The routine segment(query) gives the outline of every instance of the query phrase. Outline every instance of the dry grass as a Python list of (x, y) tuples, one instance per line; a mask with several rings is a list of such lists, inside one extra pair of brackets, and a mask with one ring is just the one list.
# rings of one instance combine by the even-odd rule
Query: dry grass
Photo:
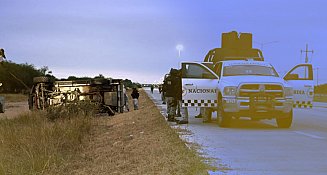
[(193, 151), (187, 148), (185, 144), (179, 137), (175, 130), (171, 129), (161, 115), (159, 111), (156, 107), (142, 90), (140, 93), (140, 110), (133, 111), (111, 117), (100, 118), (94, 119), (94, 126), (92, 132), (92, 137), (90, 141), (86, 146), (83, 152), (71, 163), (53, 172), (57, 174), (134, 174), (207, 174), (206, 170), (208, 166), (201, 162), (201, 158)]
[(0, 94), (0, 96), (6, 97), (5, 98), (6, 103), (9, 102), (19, 102), (26, 101), (27, 104), (28, 97), (27, 95), (21, 94)]
[[(156, 107), (143, 91), (141, 91), (140, 102), (140, 110), (117, 115), (113, 117), (103, 117), (93, 118), (87, 117), (91, 114), (82, 110), (75, 110), (75, 106), (62, 110), (58, 108), (49, 110), (42, 113), (28, 113), (16, 118), (0, 120), (0, 174), (125, 174), (207, 174), (208, 166), (202, 162), (200, 157), (193, 151), (187, 148), (186, 144), (179, 137), (176, 130), (170, 128)], [(129, 108), (132, 109), (132, 103)]]
[(91, 122), (90, 117), (86, 116), (73, 117), (61, 119), (50, 122), (46, 117), (48, 114), (44, 112), (36, 112), (32, 113), (24, 114), (16, 118), (0, 120), (0, 174), (42, 174), (49, 173), (49, 170), (57, 168), (64, 163), (68, 162), (81, 148), (83, 139), (89, 132), (91, 128)]

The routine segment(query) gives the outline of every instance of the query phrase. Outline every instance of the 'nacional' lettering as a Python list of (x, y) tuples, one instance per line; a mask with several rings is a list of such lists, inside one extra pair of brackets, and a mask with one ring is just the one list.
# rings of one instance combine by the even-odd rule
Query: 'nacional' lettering
[(204, 93), (216, 93), (217, 91), (217, 89), (188, 89), (188, 93), (197, 93), (195, 94)]

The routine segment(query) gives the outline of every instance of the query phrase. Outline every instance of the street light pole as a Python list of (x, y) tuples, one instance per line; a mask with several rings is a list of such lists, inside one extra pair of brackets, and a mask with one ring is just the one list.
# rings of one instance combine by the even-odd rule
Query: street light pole
[(177, 68), (179, 68), (180, 64), (181, 51), (183, 51), (184, 47), (182, 44), (178, 44), (176, 47), (176, 48), (178, 52), (178, 56), (179, 60), (178, 58), (178, 63)]
[(181, 55), (181, 51), (184, 49), (183, 45), (179, 44), (176, 46), (176, 48), (178, 52), (178, 56), (180, 59)]

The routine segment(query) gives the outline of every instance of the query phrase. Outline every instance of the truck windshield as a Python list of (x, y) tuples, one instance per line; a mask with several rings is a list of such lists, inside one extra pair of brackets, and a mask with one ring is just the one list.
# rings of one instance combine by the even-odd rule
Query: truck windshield
[(231, 76), (248, 75), (252, 75), (269, 76), (275, 76), (277, 77), (278, 75), (274, 69), (273, 67), (262, 66), (258, 65), (235, 65), (231, 66), (228, 66), (224, 67), (223, 74), (223, 76)]

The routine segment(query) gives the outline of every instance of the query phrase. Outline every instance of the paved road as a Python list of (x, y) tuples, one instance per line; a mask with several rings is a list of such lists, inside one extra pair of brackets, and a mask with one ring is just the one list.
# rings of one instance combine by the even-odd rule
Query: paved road
[[(269, 120), (257, 122), (246, 120), (234, 121), (231, 128), (220, 128), (214, 123), (204, 124), (201, 119), (196, 119), (193, 117), (199, 113), (195, 110), (190, 111), (190, 115), (189, 124), (181, 126), (191, 131), (192, 135), (187, 138), (188, 140), (201, 145), (202, 151), (207, 156), (216, 160), (213, 164), (218, 168), (224, 165), (231, 169), (224, 172), (210, 172), (210, 174), (253, 175), (313, 175), (327, 175), (327, 108), (315, 107), (312, 109), (294, 109), (294, 119), (293, 126), (289, 129), (280, 129), (276, 127), (275, 121)], [(162, 111), (165, 114), (165, 107), (160, 100), (159, 92), (156, 89), (152, 95), (149, 90), (145, 89), (149, 95)]]

